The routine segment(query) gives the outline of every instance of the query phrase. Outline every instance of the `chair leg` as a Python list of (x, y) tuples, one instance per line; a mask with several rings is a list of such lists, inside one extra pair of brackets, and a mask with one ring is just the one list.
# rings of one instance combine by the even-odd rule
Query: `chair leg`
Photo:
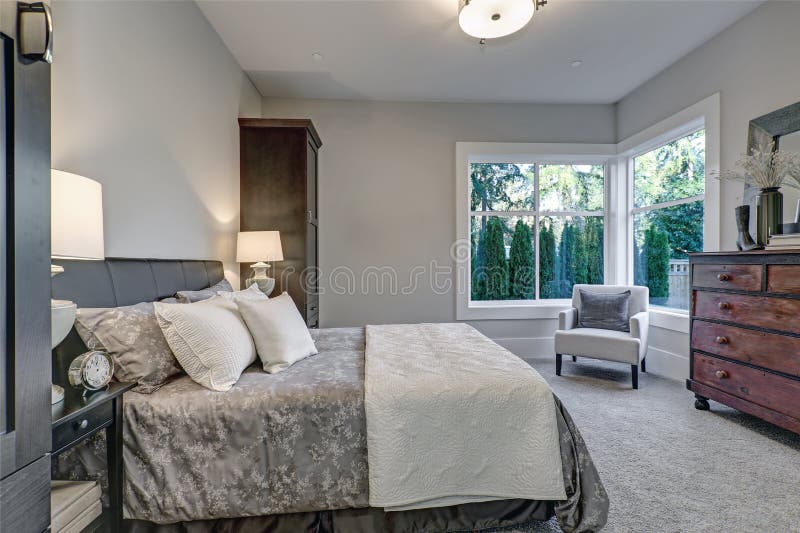
[(641, 362), (641, 371), (644, 373), (646, 373), (646, 358), (643, 358)]
[(556, 354), (556, 375), (559, 376), (561, 375), (562, 363), (562, 354)]
[(577, 357), (573, 355), (572, 357), (572, 361), (575, 362), (577, 361)]
[(639, 367), (636, 365), (631, 365), (632, 379), (632, 388), (634, 389), (638, 389), (638, 373)]

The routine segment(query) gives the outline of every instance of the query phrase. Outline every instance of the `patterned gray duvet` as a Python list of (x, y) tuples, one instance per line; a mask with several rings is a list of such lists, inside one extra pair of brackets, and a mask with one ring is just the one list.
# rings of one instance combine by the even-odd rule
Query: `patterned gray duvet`
[[(366, 426), (364, 407), (364, 328), (313, 330), (319, 354), (299, 362), (281, 373), (269, 375), (256, 366), (249, 368), (229, 392), (216, 392), (205, 389), (184, 374), (151, 394), (126, 393), (124, 407), (125, 517), (160, 523), (369, 507)], [(564, 477), (568, 499), (555, 505), (557, 518), (565, 531), (596, 531), (606, 522), (608, 499), (581, 437), (560, 402), (556, 402)], [(79, 451), (84, 466), (94, 464), (91, 448)], [(69, 457), (59, 468), (69, 468)]]

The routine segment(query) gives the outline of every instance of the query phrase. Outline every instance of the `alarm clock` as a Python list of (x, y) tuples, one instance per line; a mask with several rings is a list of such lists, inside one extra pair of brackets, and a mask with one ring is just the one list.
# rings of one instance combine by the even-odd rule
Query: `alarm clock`
[(76, 357), (71, 363), (68, 372), (68, 377), (70, 385), (77, 388), (82, 387), (90, 391), (95, 391), (105, 388), (113, 377), (114, 366), (113, 359), (107, 353), (100, 351), (90, 351)]

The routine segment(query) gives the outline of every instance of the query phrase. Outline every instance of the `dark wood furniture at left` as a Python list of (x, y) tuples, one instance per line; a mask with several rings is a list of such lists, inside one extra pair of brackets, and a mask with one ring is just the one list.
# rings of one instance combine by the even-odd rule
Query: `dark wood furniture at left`
[(763, 251), (691, 254), (692, 296), (690, 371), (687, 388), (695, 393), (697, 409), (709, 409), (708, 399), (715, 400), (800, 434), (800, 280), (800, 253)]
[[(304, 119), (270, 119), (240, 118), (240, 231), (280, 230), (284, 261), (274, 262), (268, 275), (276, 280), (273, 296), (285, 291), (291, 296), (309, 327), (317, 327), (319, 323), (318, 278), (318, 234), (319, 228), (317, 191), (318, 187), (318, 151), (323, 144), (311, 121)], [(241, 264), (241, 282), (249, 276), (250, 264)]]
[(123, 410), (123, 394), (134, 387), (136, 383), (124, 383), (112, 382), (105, 391), (99, 391), (84, 395), (81, 389), (69, 388), (65, 390), (65, 400), (52, 406), (52, 455), (56, 456), (104, 429), (106, 433), (106, 444), (110, 509), (95, 521), (95, 526), (102, 521), (108, 531), (115, 532), (122, 530), (123, 477)]
[(17, 40), (18, 2), (0, 1), (0, 145), (0, 173), (3, 177), (0, 194), (0, 531), (18, 533), (41, 532), (50, 526), (50, 437), (49, 424), (51, 391), (50, 316), (50, 64), (21, 57)]

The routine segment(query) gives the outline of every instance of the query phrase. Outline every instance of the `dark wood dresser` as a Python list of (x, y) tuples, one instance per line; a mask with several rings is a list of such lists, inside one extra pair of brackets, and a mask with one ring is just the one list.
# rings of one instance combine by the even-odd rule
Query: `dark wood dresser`
[[(275, 262), (268, 275), (277, 280), (273, 295), (286, 291), (293, 299), (309, 327), (317, 327), (319, 323), (318, 280), (318, 214), (317, 210), (318, 166), (318, 151), (323, 145), (311, 121), (304, 119), (272, 119), (240, 118), (240, 231), (276, 230), (280, 232), (284, 261)], [(248, 277), (249, 265), (241, 264), (241, 280)]]
[(756, 251), (755, 252), (705, 253), (691, 255), (692, 297), (690, 377), (686, 387), (695, 393), (697, 409), (709, 409), (708, 399), (712, 399), (800, 434), (800, 253)]

